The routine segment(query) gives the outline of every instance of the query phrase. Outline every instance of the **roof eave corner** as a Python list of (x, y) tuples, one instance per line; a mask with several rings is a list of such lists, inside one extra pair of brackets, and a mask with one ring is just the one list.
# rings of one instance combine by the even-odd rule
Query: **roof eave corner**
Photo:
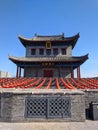
[(18, 38), (21, 42), (22, 39), (24, 39), (19, 33)]
[(74, 48), (77, 42), (80, 37), (80, 33), (77, 33), (75, 36), (75, 41), (72, 46), (72, 50)]
[(24, 39), (26, 38), (22, 37), (19, 33), (18, 38), (24, 47), (26, 47), (26, 45), (24, 43)]
[(12, 56), (10, 55), (8, 55), (8, 59), (11, 60), (12, 60)]
[(89, 59), (89, 53), (87, 53), (86, 56), (87, 59)]
[(78, 32), (77, 35), (78, 39), (80, 36), (80, 32)]

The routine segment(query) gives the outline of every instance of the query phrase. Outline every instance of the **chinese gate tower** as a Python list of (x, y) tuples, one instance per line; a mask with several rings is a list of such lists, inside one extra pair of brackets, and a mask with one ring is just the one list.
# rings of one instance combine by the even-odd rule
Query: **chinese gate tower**
[(79, 37), (79, 32), (77, 35), (70, 37), (64, 37), (64, 32), (62, 35), (44, 36), (40, 36), (36, 34), (35, 34), (34, 38), (29, 39), (21, 36), (18, 37), (24, 47), (25, 47), (26, 51), (26, 56), (24, 57), (19, 57), (9, 56), (9, 59), (16, 64), (17, 68), (16, 73), (16, 78), (21, 77), (21, 69), (24, 69), (24, 77), (61, 77), (70, 78), (74, 78), (74, 69), (77, 69), (77, 77), (80, 78), (81, 76), (80, 69), (80, 65), (82, 65), (88, 58), (88, 54), (79, 57), (72, 56), (72, 51), (77, 42), (77, 41)]

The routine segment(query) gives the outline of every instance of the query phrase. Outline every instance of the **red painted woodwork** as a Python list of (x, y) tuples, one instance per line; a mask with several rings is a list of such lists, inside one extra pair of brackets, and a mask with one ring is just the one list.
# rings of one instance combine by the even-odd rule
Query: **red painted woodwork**
[(53, 77), (53, 70), (50, 70), (46, 69), (48, 70), (44, 70), (44, 77)]
[(80, 67), (80, 65), (77, 69), (77, 78), (81, 78)]

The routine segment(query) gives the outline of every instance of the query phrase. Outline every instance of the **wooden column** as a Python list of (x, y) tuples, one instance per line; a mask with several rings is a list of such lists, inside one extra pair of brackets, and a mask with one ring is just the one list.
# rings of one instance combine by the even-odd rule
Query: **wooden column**
[(17, 65), (16, 74), (16, 78), (18, 78), (19, 72), (18, 74), (19, 68)]
[(62, 77), (60, 75), (60, 68), (58, 68), (58, 73), (59, 73), (58, 77)]
[(74, 78), (74, 70), (72, 70), (71, 74), (71, 78)]
[(81, 78), (80, 65), (77, 69), (77, 78)]
[(25, 66), (23, 69), (23, 77), (25, 77)]
[(36, 77), (38, 77), (38, 68), (36, 68)]
[(21, 67), (19, 67), (19, 77), (21, 77)]

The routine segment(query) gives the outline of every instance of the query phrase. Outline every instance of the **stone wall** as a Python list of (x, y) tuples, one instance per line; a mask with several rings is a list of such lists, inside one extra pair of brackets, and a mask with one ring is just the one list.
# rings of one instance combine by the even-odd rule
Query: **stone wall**
[(90, 88), (89, 90), (85, 90), (85, 103), (86, 117), (87, 119), (91, 119), (92, 118), (91, 115), (91, 103), (93, 102), (97, 102), (98, 104), (98, 90), (96, 88), (95, 90), (93, 89), (91, 90)]
[(53, 77), (63, 77), (66, 78), (64, 77), (69, 78), (71, 77), (71, 71), (70, 73), (71, 68), (67, 67), (55, 67), (55, 69), (53, 68), (43, 68), (39, 67), (41, 68), (35, 67), (25, 67), (24, 72), (24, 77), (44, 77), (44, 73), (43, 70), (46, 69), (53, 69)]
[[(28, 89), (24, 90), (17, 89), (13, 90), (7, 89), (5, 89), (0, 91), (0, 121), (19, 121), (17, 122), (24, 121), (28, 121), (26, 122), (33, 121), (85, 121), (85, 115), (87, 119), (90, 118), (90, 106), (91, 102), (98, 102), (98, 90), (86, 90), (83, 92), (84, 91), (72, 90), (64, 90), (66, 89), (58, 90), (32, 90)], [(60, 119), (58, 118), (52, 119), (34, 118), (29, 118), (25, 117), (25, 99), (28, 97), (37, 97), (35, 96), (44, 97), (58, 97), (56, 96), (62, 97), (62, 96), (66, 98), (67, 97), (71, 98), (70, 99), (71, 107), (71, 117), (69, 118)]]
[(43, 70), (40, 66), (40, 68), (36, 67), (25, 67), (24, 72), (24, 77), (43, 77)]
[[(27, 46), (26, 49), (26, 57), (33, 57), (37, 56), (39, 57), (42, 56), (40, 57), (48, 56), (47, 54), (46, 53), (46, 47), (44, 46)], [(53, 52), (53, 48), (58, 48), (58, 55), (56, 56), (61, 56), (62, 54), (61, 49), (63, 48), (67, 48), (66, 53), (67, 56), (71, 56), (72, 54), (72, 46), (68, 46), (70, 47), (64, 45), (60, 46), (55, 45), (57, 46), (52, 46), (51, 49), (51, 55), (48, 55), (50, 56), (54, 56)], [(39, 49), (42, 48), (44, 49), (44, 55), (39, 55)], [(36, 54), (35, 55), (31, 55), (31, 49), (36, 49)]]
[[(10, 91), (1, 93), (1, 112), (0, 110), (1, 115), (0, 120), (3, 121), (19, 121), (17, 122), (24, 121), (56, 121), (85, 121), (85, 97), (84, 93), (80, 91), (60, 90), (33, 90), (35, 91), (29, 90), (21, 90), (17, 91), (13, 90), (14, 91)], [(71, 116), (67, 118), (51, 118), (47, 119), (41, 118), (27, 118), (25, 115), (26, 103), (25, 105), (26, 100), (24, 100), (28, 97), (34, 97), (38, 96), (38, 95), (42, 97), (44, 96), (45, 98), (50, 97), (55, 97), (59, 96), (61, 99), (63, 95), (63, 98), (69, 97), (70, 98), (70, 102), (71, 108), (70, 110)]]
[(65, 77), (63, 78), (67, 77), (65, 78), (71, 78), (71, 71), (70, 73), (71, 68), (69, 67), (60, 67), (60, 77)]

